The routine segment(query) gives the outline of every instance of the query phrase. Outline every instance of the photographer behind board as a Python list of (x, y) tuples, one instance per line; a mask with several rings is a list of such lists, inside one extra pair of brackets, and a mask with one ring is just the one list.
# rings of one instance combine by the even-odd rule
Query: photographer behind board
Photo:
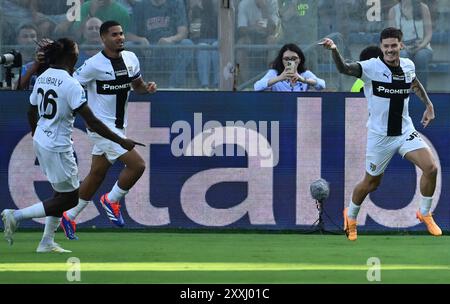
[(33, 61), (27, 63), (22, 66), (21, 71), (18, 82), (17, 90), (25, 90), (29, 89), (32, 90), (35, 82), (38, 76), (44, 72), (49, 66), (48, 62), (46, 62), (45, 58), (45, 54), (43, 50), (47, 45), (53, 42), (52, 40), (45, 38), (40, 40), (37, 44), (38, 45), (36, 51), (35, 56)]

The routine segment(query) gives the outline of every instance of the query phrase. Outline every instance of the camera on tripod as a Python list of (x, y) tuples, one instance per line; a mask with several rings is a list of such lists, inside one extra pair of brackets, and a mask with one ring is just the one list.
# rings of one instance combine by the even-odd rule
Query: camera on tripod
[(12, 79), (14, 78), (14, 74), (12, 72), (12, 68), (21, 68), (22, 64), (22, 57), (21, 53), (15, 50), (12, 50), (2, 55), (0, 55), (0, 65), (3, 65), (5, 69), (5, 83), (0, 82), (0, 87), (7, 89), (13, 88), (12, 87)]

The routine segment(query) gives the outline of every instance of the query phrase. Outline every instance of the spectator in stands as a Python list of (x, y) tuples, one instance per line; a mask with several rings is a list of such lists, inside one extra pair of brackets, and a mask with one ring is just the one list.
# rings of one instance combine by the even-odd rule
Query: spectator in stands
[[(64, 1), (46, 1), (30, 1), (30, 9), (33, 16), (37, 16), (34, 18), (41, 18), (49, 21), (49, 23), (45, 33), (42, 33), (41, 36), (55, 38), (54, 33), (61, 34), (59, 26), (68, 20), (66, 14), (71, 6)], [(65, 31), (64, 34), (68, 34)]]
[[(362, 50), (359, 57), (359, 61), (363, 61), (368, 60), (372, 58), (383, 58), (383, 54), (381, 50), (378, 46), (374, 45), (371, 45)], [(359, 78), (354, 82), (354, 83), (351, 89), (351, 92), (363, 92), (364, 86), (364, 81)]]
[(304, 92), (312, 89), (321, 90), (326, 87), (324, 80), (319, 78), (305, 67), (305, 63), (306, 59), (301, 49), (295, 44), (285, 44), (280, 50), (277, 56), (271, 65), (271, 68), (262, 79), (258, 80), (254, 85), (255, 91), (297, 91)]
[[(212, 46), (216, 48), (218, 45), (218, 0), (191, 0), (190, 3), (189, 17), (190, 23), (190, 38), (200, 46)], [(196, 54), (197, 60), (197, 70), (201, 88), (217, 88), (219, 83), (219, 55), (217, 49), (199, 49)], [(210, 82), (210, 76), (212, 76), (212, 80)]]
[(127, 32), (129, 28), (130, 16), (127, 10), (121, 5), (114, 0), (90, 0), (83, 3), (81, 7), (81, 20), (76, 22), (72, 25), (73, 29), (72, 28), (73, 32), (78, 34), (77, 40), (80, 40), (86, 23), (89, 18), (95, 17), (101, 20), (114, 20), (118, 22), (122, 25), (124, 32)]
[(281, 25), (281, 33), (279, 41), (283, 43), (288, 43), (292, 42), (298, 44), (313, 44), (318, 38), (318, 24), (317, 20), (318, 16), (317, 7), (317, 0), (279, 0), (279, 10)]
[[(188, 38), (188, 32), (187, 11), (183, 0), (143, 0), (135, 5), (133, 9), (133, 20), (131, 32), (127, 34), (128, 40), (145, 45), (169, 46), (170, 47), (152, 49), (151, 54), (147, 54), (149, 60), (145, 66), (146, 70), (152, 72), (153, 77), (160, 75), (168, 71), (170, 75), (168, 85), (166, 79), (158, 77), (159, 85), (179, 88), (186, 87), (187, 83), (186, 72), (188, 67), (192, 62), (193, 56), (192, 41)], [(174, 48), (170, 46), (178, 46)]]
[(130, 16), (132, 15), (133, 8), (137, 2), (141, 2), (143, 0), (117, 0), (117, 2), (125, 8)]
[(417, 76), (425, 88), (427, 87), (428, 75), (428, 65), (432, 58), (433, 53), (430, 44), (432, 37), (432, 22), (429, 8), (426, 4), (419, 0), (402, 0), (391, 8), (389, 12), (389, 26), (398, 27), (404, 34), (403, 42), (404, 48), (401, 52), (401, 57), (405, 57), (409, 58), (415, 63)]
[(4, 18), (7, 23), (11, 25), (16, 25), (21, 22), (25, 22), (32, 23), (37, 29), (37, 34), (43, 37), (47, 36), (50, 32), (53, 25), (49, 19), (44, 15), (37, 12), (32, 9), (37, 1), (31, 0), (4, 0), (1, 2), (2, 8), (2, 19)]
[[(52, 40), (45, 38), (37, 42), (37, 46), (33, 61), (28, 62), (22, 66), (21, 75), (17, 87), (18, 90), (23, 90), (32, 89), (38, 76), (44, 72), (48, 67), (48, 62), (45, 61), (45, 55), (43, 50), (48, 44), (53, 42)], [(35, 44), (35, 42), (32, 43)]]
[(36, 46), (36, 43), (38, 39), (38, 29), (31, 23), (24, 23), (18, 26), (16, 33), (16, 43), (18, 46), (18, 50), (22, 53), (22, 62), (27, 62), (33, 60)]
[(99, 52), (103, 47), (101, 37), (99, 34), (101, 26), (103, 22), (99, 19), (95, 17), (92, 17), (87, 20), (84, 27), (83, 36), (83, 42), (79, 46), (79, 55), (78, 60), (75, 66), (76, 67), (82, 66), (83, 62)]
[[(238, 36), (237, 45), (247, 45), (260, 44), (265, 45), (276, 44), (279, 34), (279, 25), (278, 4), (277, 0), (243, 0), (239, 3), (237, 15), (237, 30)], [(259, 68), (267, 64), (267, 50), (253, 50), (246, 48), (239, 48), (236, 54), (236, 60), (240, 67), (240, 71), (241, 81), (249, 79), (252, 72), (258, 72)], [(252, 65), (256, 70), (250, 71)]]

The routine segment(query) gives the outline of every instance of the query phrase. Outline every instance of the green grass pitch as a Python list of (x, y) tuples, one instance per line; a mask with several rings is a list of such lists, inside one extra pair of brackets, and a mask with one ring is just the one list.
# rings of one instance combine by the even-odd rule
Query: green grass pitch
[[(0, 283), (166, 283), (252, 283), (257, 284), (288, 283), (366, 283), (370, 284), (389, 283), (450, 283), (450, 236), (435, 237), (424, 235), (360, 235), (356, 242), (350, 242), (343, 236), (266, 233), (203, 233), (135, 232), (126, 231), (114, 232), (80, 232), (78, 241), (67, 241), (59, 231), (56, 239), (65, 248), (74, 252), (63, 254), (39, 254), (35, 252), (42, 232), (17, 231), (14, 246), (9, 247), (3, 239), (0, 245)], [(66, 272), (72, 270), (66, 260), (73, 256), (80, 260), (80, 282), (69, 282)], [(368, 274), (374, 273), (367, 260), (372, 257), (378, 258), (380, 262), (380, 281), (368, 281)]]

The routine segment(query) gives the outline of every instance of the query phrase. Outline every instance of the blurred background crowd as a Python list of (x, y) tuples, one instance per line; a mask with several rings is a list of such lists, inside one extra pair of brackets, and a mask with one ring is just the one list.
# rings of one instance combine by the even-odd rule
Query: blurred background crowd
[[(115, 20), (121, 23), (125, 32), (127, 49), (134, 51), (140, 59), (141, 69), (145, 79), (156, 81), (160, 89), (199, 90), (253, 90), (254, 83), (264, 75), (280, 49), (285, 43), (294, 43), (301, 47), (306, 59), (305, 66), (327, 82), (326, 91), (349, 91), (354, 79), (337, 73), (329, 53), (316, 44), (322, 37), (329, 36), (335, 41), (345, 57), (352, 60), (358, 60), (361, 50), (370, 45), (379, 44), (379, 31), (388, 26), (395, 26), (403, 29), (406, 48), (401, 56), (409, 57), (415, 62), (419, 78), (430, 92), (448, 92), (450, 72), (450, 0), (261, 0), (80, 0), (76, 1), (56, 0), (0, 0), (0, 50), (2, 54), (14, 49), (22, 53), (24, 66), (29, 65), (35, 60), (36, 42), (43, 38), (69, 37), (77, 41), (80, 47), (79, 65), (102, 48), (99, 31), (102, 21)], [(0, 77), (5, 77), (3, 70)]]

